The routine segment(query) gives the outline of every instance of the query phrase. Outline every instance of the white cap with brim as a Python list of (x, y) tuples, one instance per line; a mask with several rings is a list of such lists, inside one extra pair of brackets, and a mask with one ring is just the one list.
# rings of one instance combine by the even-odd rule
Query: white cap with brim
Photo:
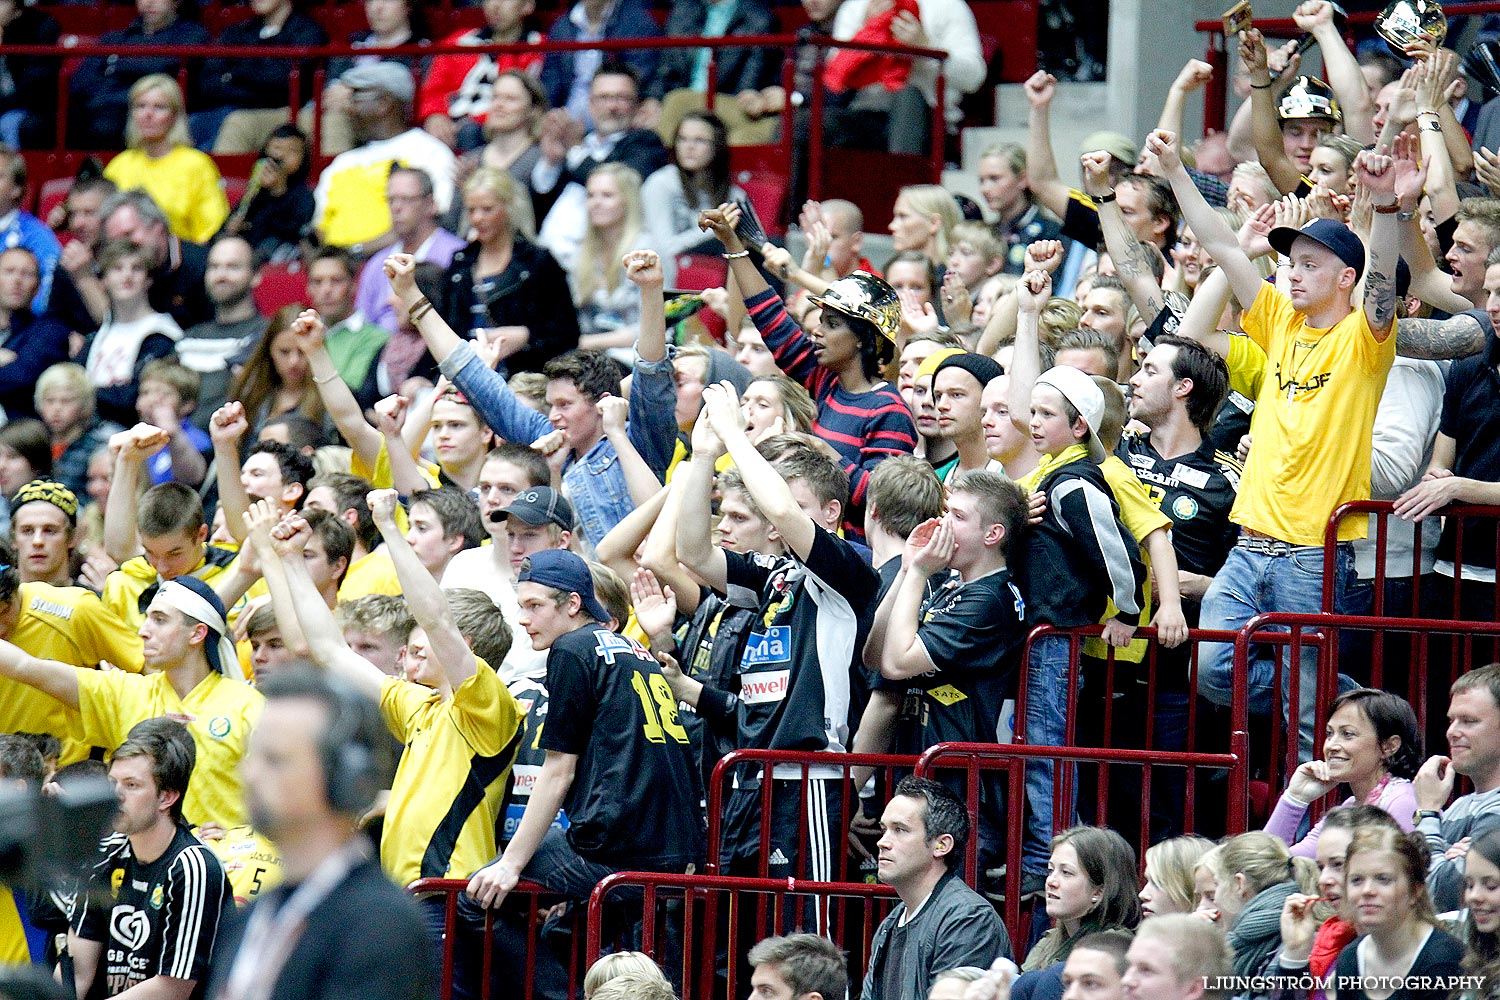
[(1103, 394), (1092, 378), (1081, 370), (1070, 366), (1055, 366), (1038, 377), (1035, 384), (1052, 388), (1059, 392), (1081, 415), (1089, 428), (1088, 447), (1090, 459), (1097, 464), (1103, 462), (1107, 454), (1098, 432), (1105, 413), (1105, 403)]

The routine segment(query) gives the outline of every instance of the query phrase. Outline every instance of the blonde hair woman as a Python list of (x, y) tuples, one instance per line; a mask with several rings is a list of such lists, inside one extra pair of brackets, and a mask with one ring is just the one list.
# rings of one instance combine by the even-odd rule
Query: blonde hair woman
[(1198, 902), (1195, 890), (1195, 870), (1200, 862), (1215, 846), (1213, 842), (1199, 836), (1189, 835), (1166, 840), (1149, 847), (1145, 854), (1145, 883), (1139, 895), (1143, 917), (1176, 913), (1192, 913)]
[(446, 274), (447, 283), (441, 307), (444, 319), (453, 330), (489, 329), (499, 332), (500, 356), (510, 372), (539, 371), (547, 360), (578, 346), (578, 319), (564, 271), (549, 252), (526, 238), (521, 216), (523, 201), (519, 186), (509, 172), (482, 166), (463, 184), (463, 196), (471, 242), (456, 252)]
[(590, 1000), (598, 989), (611, 980), (628, 973), (666, 981), (660, 968), (647, 954), (637, 951), (620, 951), (601, 956), (586, 972), (583, 987), (585, 1000)]
[(938, 185), (914, 185), (901, 188), (894, 206), (893, 216), (888, 228), (892, 235), (893, 249), (897, 251), (911, 250), (921, 252), (936, 266), (943, 266), (948, 258), (952, 229), (961, 219), (957, 203), (950, 192)]
[(1229, 838), (1220, 847), (1214, 866), (1217, 885), (1213, 900), (1220, 913), (1219, 925), (1226, 927), (1227, 939), (1233, 951), (1233, 973), (1238, 976), (1261, 975), (1275, 963), (1281, 944), (1281, 914), (1288, 897), (1295, 893), (1316, 896), (1319, 873), (1316, 863), (1311, 858), (1293, 857), (1282, 840), (1261, 830)]
[(641, 178), (635, 170), (620, 163), (605, 163), (591, 170), (586, 182), (587, 228), (570, 271), (570, 281), (579, 313), (580, 347), (586, 349), (628, 348), (635, 342), (640, 314), (640, 290), (626, 278), (622, 261), (627, 252), (645, 248), (641, 204)]
[(221, 228), (230, 211), (220, 173), (212, 158), (190, 146), (183, 94), (175, 79), (164, 74), (151, 74), (137, 81), (129, 91), (129, 113), (125, 134), (128, 148), (110, 160), (103, 173), (122, 190), (143, 189), (161, 208), (173, 233), (185, 241), (204, 244)]

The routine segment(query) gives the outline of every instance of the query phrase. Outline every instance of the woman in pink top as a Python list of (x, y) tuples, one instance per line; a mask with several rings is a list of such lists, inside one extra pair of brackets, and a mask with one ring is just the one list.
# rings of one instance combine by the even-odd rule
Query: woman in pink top
[(1351, 795), (1341, 805), (1366, 804), (1377, 806), (1391, 815), (1404, 832), (1414, 828), (1416, 804), (1410, 781), (1423, 761), (1422, 741), (1414, 712), (1406, 700), (1388, 692), (1365, 688), (1347, 692), (1334, 701), (1327, 724), (1322, 759), (1300, 764), (1276, 806), (1265, 829), (1290, 844), (1293, 856), (1316, 857), (1321, 821), (1300, 841), (1293, 840), (1309, 806), (1340, 785), (1348, 785)]

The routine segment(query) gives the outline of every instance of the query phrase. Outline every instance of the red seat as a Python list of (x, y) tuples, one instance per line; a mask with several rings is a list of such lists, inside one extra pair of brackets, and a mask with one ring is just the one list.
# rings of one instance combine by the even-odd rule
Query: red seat
[(733, 181), (744, 189), (768, 236), (778, 236), (784, 233), (783, 211), (789, 185), (788, 166), (781, 144), (758, 146), (739, 146), (731, 148), (731, 168)]
[(285, 264), (267, 264), (259, 270), (259, 283), (255, 289), (253, 297), (259, 312), (268, 316), (284, 306), (306, 301), (307, 292), (306, 275), (299, 263)]
[(97, 35), (108, 31), (119, 30), (127, 26), (136, 15), (134, 5), (76, 4), (41, 7), (42, 11), (58, 22), (64, 34)]

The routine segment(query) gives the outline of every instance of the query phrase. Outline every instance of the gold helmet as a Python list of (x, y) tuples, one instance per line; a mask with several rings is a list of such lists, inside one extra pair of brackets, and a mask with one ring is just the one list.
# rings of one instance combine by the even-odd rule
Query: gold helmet
[(1375, 19), (1375, 31), (1399, 54), (1404, 55), (1407, 48), (1420, 41), (1429, 40), (1441, 47), (1446, 38), (1448, 27), (1446, 18), (1440, 4), (1434, 0), (1394, 0)]
[(896, 292), (885, 280), (862, 270), (856, 270), (849, 275), (835, 280), (822, 296), (811, 296), (810, 301), (821, 309), (830, 309), (873, 324), (882, 337), (894, 345), (901, 327), (901, 308)]
[(1285, 93), (1278, 104), (1277, 111), (1279, 120), (1322, 119), (1336, 124), (1342, 122), (1342, 112), (1330, 86), (1317, 78), (1304, 75), (1298, 77)]

